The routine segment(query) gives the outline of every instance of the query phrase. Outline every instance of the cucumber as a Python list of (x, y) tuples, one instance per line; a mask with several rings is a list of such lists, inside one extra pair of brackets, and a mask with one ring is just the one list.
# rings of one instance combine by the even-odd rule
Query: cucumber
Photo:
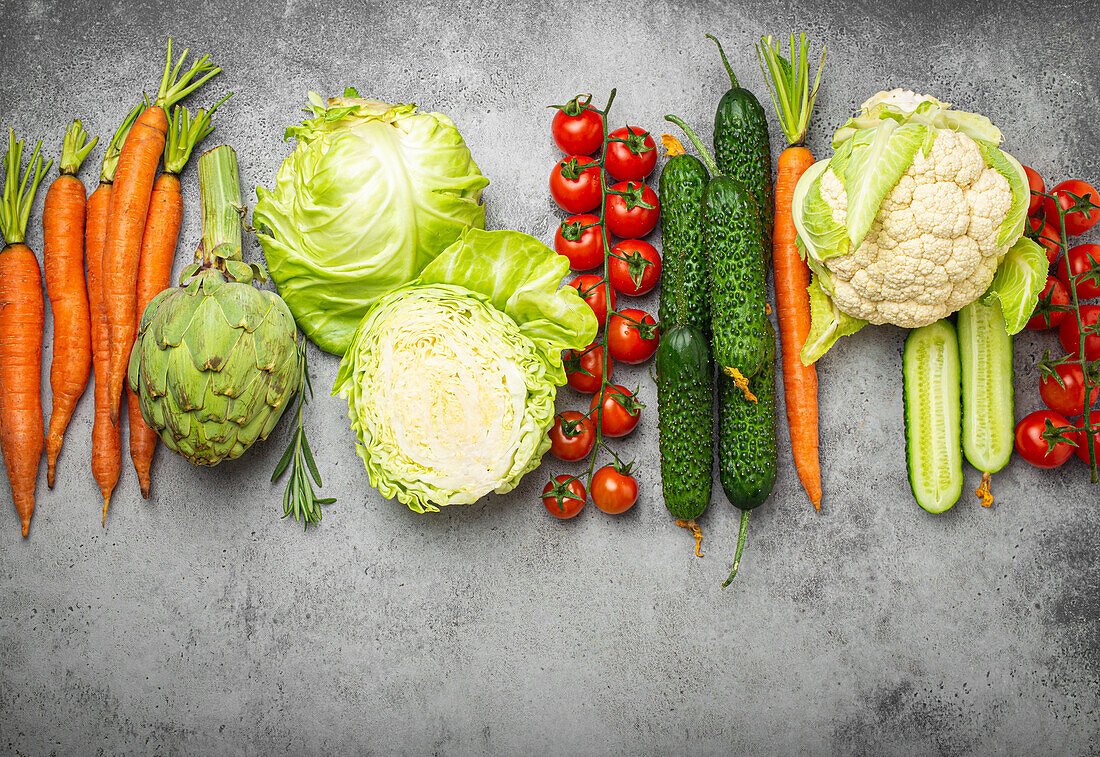
[(658, 319), (660, 323), (692, 326), (706, 336), (710, 334), (709, 276), (703, 248), (703, 221), (702, 202), (709, 175), (704, 163), (694, 156), (683, 154), (671, 158), (663, 168), (659, 182), (659, 196), (662, 215), (662, 258), (663, 265)]
[(951, 508), (961, 496), (963, 479), (962, 472), (959, 344), (954, 326), (947, 320), (940, 320), (930, 325), (911, 330), (905, 342), (903, 365), (907, 466), (910, 483), (916, 502), (929, 513), (941, 513)]
[(960, 310), (958, 316), (958, 333), (961, 372), (962, 424), (962, 447), (966, 458), (976, 470), (989, 474), (997, 472), (1007, 464), (1012, 454), (1014, 443), (1013, 340), (1008, 333), (999, 301), (995, 299), (989, 307), (976, 301)]
[(713, 369), (705, 336), (695, 327), (688, 325), (674, 325), (663, 333), (656, 354), (656, 374), (660, 462), (662, 483), (665, 505), (675, 518), (690, 521), (702, 515), (709, 505), (712, 482), (713, 450)]
[[(765, 361), (769, 351), (767, 332), (764, 238), (756, 203), (751, 193), (739, 181), (727, 176), (716, 176), (710, 181), (704, 194), (704, 247), (710, 270), (711, 325), (713, 352), (719, 371), (731, 376), (734, 368), (747, 378), (755, 375)], [(770, 350), (774, 355), (774, 333)]]

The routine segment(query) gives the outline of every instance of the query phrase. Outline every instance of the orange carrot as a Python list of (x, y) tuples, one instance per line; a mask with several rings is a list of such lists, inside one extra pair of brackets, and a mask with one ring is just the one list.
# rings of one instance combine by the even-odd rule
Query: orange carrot
[(54, 487), (56, 465), (64, 434), (76, 405), (87, 385), (92, 359), (89, 306), (83, 265), (86, 203), (86, 189), (76, 176), (86, 156), (98, 141), (98, 137), (85, 145), (86, 134), (79, 120), (74, 120), (66, 132), (60, 166), (61, 173), (50, 187), (45, 197), (43, 215), (43, 242), (44, 274), (54, 322), (53, 338), (54, 344), (51, 366), (52, 409), (46, 440), (48, 487)]
[(37, 473), (44, 445), (44, 429), (40, 390), (42, 341), (45, 317), (41, 274), (38, 261), (33, 251), (23, 242), (35, 193), (52, 160), (44, 165), (40, 154), (41, 142), (34, 148), (28, 168), (20, 181), (24, 142), (15, 140), (14, 133), (9, 128), (9, 146), (5, 157), (6, 179), (0, 206), (0, 227), (7, 245), (0, 252), (0, 452), (3, 456), (12, 491), (13, 501), (21, 520), (23, 537), (27, 537), (33, 512)]
[[(170, 125), (164, 155), (164, 171), (155, 181), (141, 246), (136, 293), (137, 304), (135, 321), (139, 322), (147, 305), (155, 296), (168, 287), (182, 218), (182, 202), (179, 177), (197, 143), (212, 131), (210, 117), (228, 96), (207, 112), (201, 108), (193, 123), (186, 108), (176, 105)], [(144, 421), (137, 396), (127, 387), (128, 412), (130, 425), (129, 438), (130, 454), (138, 476), (142, 496), (147, 499), (150, 494), (152, 460), (159, 436)]]
[[(108, 383), (110, 390), (111, 420), (118, 420), (120, 402), (135, 332), (136, 288), (140, 251), (156, 173), (165, 144), (169, 123), (165, 110), (222, 71), (203, 58), (177, 79), (188, 50), (184, 51), (173, 68), (170, 39), (167, 62), (155, 102), (143, 111), (127, 135), (120, 154), (108, 216), (107, 236), (103, 254), (103, 284), (109, 331), (109, 365)], [(196, 82), (191, 80), (198, 74), (206, 74)]]
[(111, 421), (108, 381), (109, 338), (105, 304), (103, 298), (102, 275), (103, 250), (107, 231), (107, 217), (119, 155), (125, 137), (142, 108), (139, 103), (130, 113), (113, 137), (104, 157), (99, 186), (88, 199), (86, 230), (86, 260), (95, 384), (95, 409), (92, 433), (92, 471), (103, 497), (103, 526), (112, 494), (121, 473), (121, 423)]

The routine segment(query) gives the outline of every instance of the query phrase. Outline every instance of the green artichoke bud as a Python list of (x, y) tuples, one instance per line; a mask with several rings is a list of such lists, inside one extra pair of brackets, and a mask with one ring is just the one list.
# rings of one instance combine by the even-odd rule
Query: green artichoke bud
[(241, 261), (240, 234), (242, 217), (236, 157), (231, 148), (223, 146), (209, 152), (200, 159), (203, 206), (203, 240), (194, 264), (185, 270), (180, 287), (164, 290), (151, 301), (143, 313), (129, 363), (128, 386), (138, 396), (143, 418), (158, 434), (167, 447), (194, 464), (210, 466), (241, 456), (255, 441), (267, 438), (296, 394), (301, 376), (301, 349), (294, 320), (285, 302), (275, 293), (259, 289), (252, 284), (259, 271)]

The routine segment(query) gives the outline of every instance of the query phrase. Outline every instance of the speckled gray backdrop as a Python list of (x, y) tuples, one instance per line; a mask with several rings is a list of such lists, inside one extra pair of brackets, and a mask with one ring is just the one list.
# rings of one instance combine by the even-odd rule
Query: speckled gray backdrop
[[(997, 505), (984, 511), (969, 493), (946, 515), (930, 517), (913, 503), (905, 476), (900, 385), (901, 330), (879, 327), (845, 340), (820, 364), (824, 507), (816, 516), (796, 482), (783, 430), (780, 475), (772, 500), (754, 516), (739, 580), (721, 592), (736, 534), (736, 514), (719, 494), (704, 521), (706, 558), (698, 560), (661, 505), (653, 411), (621, 449), (642, 464), (642, 496), (634, 512), (612, 519), (591, 508), (567, 524), (548, 518), (536, 496), (549, 472), (567, 468), (550, 460), (510, 495), (425, 517), (378, 498), (356, 456), (342, 401), (326, 397), (338, 361), (313, 353), (314, 384), (323, 390), (308, 420), (328, 492), (340, 498), (310, 534), (279, 518), (281, 490), (267, 483), (286, 438), (286, 427), (235, 463), (200, 471), (160, 451), (152, 501), (142, 502), (128, 463), (104, 531), (88, 464), (92, 401), (88, 391), (71, 425), (54, 492), (42, 480), (30, 539), (22, 542), (6, 483), (0, 492), (0, 751), (24, 754), (596, 753), (1083, 754), (1100, 750), (1099, 492), (1076, 461), (1057, 472), (1038, 472), (1017, 459), (994, 478)], [(750, 43), (762, 33), (803, 29), (830, 47), (811, 147), (823, 154), (829, 134), (863, 98), (880, 87), (914, 87), (991, 116), (1004, 129), (1009, 150), (1048, 176), (1098, 178), (1096, 4), (1077, 2), (983, 4), (688, 2), (380, 3), (210, 0), (172, 8), (156, 2), (0, 1), (0, 123), (58, 153), (65, 120), (79, 115), (93, 133), (109, 133), (140, 90), (156, 87), (166, 36), (211, 55), (226, 71), (198, 102), (232, 89), (213, 138), (237, 147), (246, 188), (270, 181), (289, 148), (281, 139), (310, 89), (329, 95), (352, 83), (369, 95), (441, 110), (454, 117), (491, 184), (486, 196), (489, 224), (550, 237), (558, 218), (544, 184), (557, 154), (547, 136), (550, 103), (618, 87), (614, 119), (661, 130), (660, 115), (675, 110), (708, 132), (714, 104), (727, 85), (705, 31), (722, 35), (744, 85), (765, 94)], [(1028, 333), (1017, 340), (1017, 415), (1038, 406), (1034, 363), (1053, 337)], [(184, 176), (187, 210), (177, 270), (197, 241), (197, 175)], [(638, 369), (644, 402), (654, 406), (653, 386)], [(566, 388), (558, 405), (575, 406), (581, 398)]]

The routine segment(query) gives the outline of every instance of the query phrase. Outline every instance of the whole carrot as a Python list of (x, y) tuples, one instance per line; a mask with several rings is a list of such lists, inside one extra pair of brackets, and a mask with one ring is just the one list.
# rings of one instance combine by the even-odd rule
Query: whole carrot
[[(141, 246), (136, 289), (137, 304), (134, 322), (139, 321), (147, 305), (155, 296), (168, 287), (182, 218), (182, 201), (179, 177), (197, 143), (212, 131), (211, 117), (228, 96), (207, 112), (201, 108), (193, 122), (186, 108), (176, 105), (170, 124), (164, 154), (164, 170), (158, 177), (154, 185)], [(138, 399), (127, 387), (130, 455), (138, 476), (142, 496), (147, 499), (150, 494), (152, 461), (159, 436), (143, 420)]]
[(76, 176), (86, 156), (98, 141), (98, 137), (85, 145), (87, 135), (79, 120), (74, 120), (66, 131), (60, 165), (60, 174), (51, 185), (45, 197), (43, 213), (43, 240), (44, 276), (54, 322), (51, 369), (52, 409), (46, 440), (48, 487), (54, 487), (56, 465), (65, 432), (75, 408), (87, 385), (92, 359), (89, 306), (83, 264), (85, 236), (86, 192), (84, 185)]
[(825, 54), (824, 47), (816, 78), (810, 86), (806, 35), (800, 35), (798, 49), (793, 33), (790, 38), (790, 61), (780, 54), (779, 47), (770, 36), (763, 37), (758, 48), (762, 71), (771, 91), (773, 102), (790, 146), (779, 157), (775, 193), (775, 211), (773, 234), (773, 265), (778, 321), (780, 328), (784, 393), (793, 457), (799, 478), (815, 510), (819, 511), (822, 495), (819, 453), (819, 422), (816, 366), (802, 364), (800, 353), (810, 331), (811, 315), (808, 291), (810, 272), (799, 252), (792, 210), (793, 193), (800, 177), (815, 162), (812, 153), (803, 146), (820, 81), (821, 69)]
[[(173, 68), (170, 39), (167, 60), (155, 103), (143, 110), (126, 137), (119, 158), (108, 216), (107, 236), (103, 254), (103, 285), (108, 321), (110, 346), (108, 376), (112, 421), (119, 419), (119, 406), (135, 331), (136, 289), (140, 251), (156, 173), (165, 144), (169, 124), (165, 110), (192, 92), (222, 70), (207, 62), (206, 55), (181, 76), (179, 72), (188, 51), (184, 51)], [(200, 74), (206, 74), (196, 81), (191, 81)]]
[(35, 503), (34, 499), (38, 468), (44, 445), (44, 429), (40, 390), (44, 313), (41, 273), (36, 255), (24, 242), (31, 206), (38, 187), (53, 161), (43, 164), (40, 153), (41, 141), (36, 145), (27, 169), (20, 180), (24, 142), (15, 140), (13, 131), (9, 128), (9, 143), (5, 158), (6, 178), (0, 206), (0, 229), (7, 244), (0, 252), (0, 452), (3, 456), (16, 508), (21, 520), (23, 537), (27, 537)]
[(143, 106), (139, 104), (129, 114), (113, 137), (104, 157), (99, 186), (88, 199), (86, 229), (86, 256), (87, 278), (91, 319), (91, 334), (95, 388), (95, 409), (92, 433), (92, 450), (91, 469), (103, 497), (103, 525), (112, 494), (121, 473), (121, 423), (111, 421), (108, 382), (109, 338), (105, 304), (103, 298), (102, 275), (103, 251), (107, 229), (107, 217), (121, 145)]

